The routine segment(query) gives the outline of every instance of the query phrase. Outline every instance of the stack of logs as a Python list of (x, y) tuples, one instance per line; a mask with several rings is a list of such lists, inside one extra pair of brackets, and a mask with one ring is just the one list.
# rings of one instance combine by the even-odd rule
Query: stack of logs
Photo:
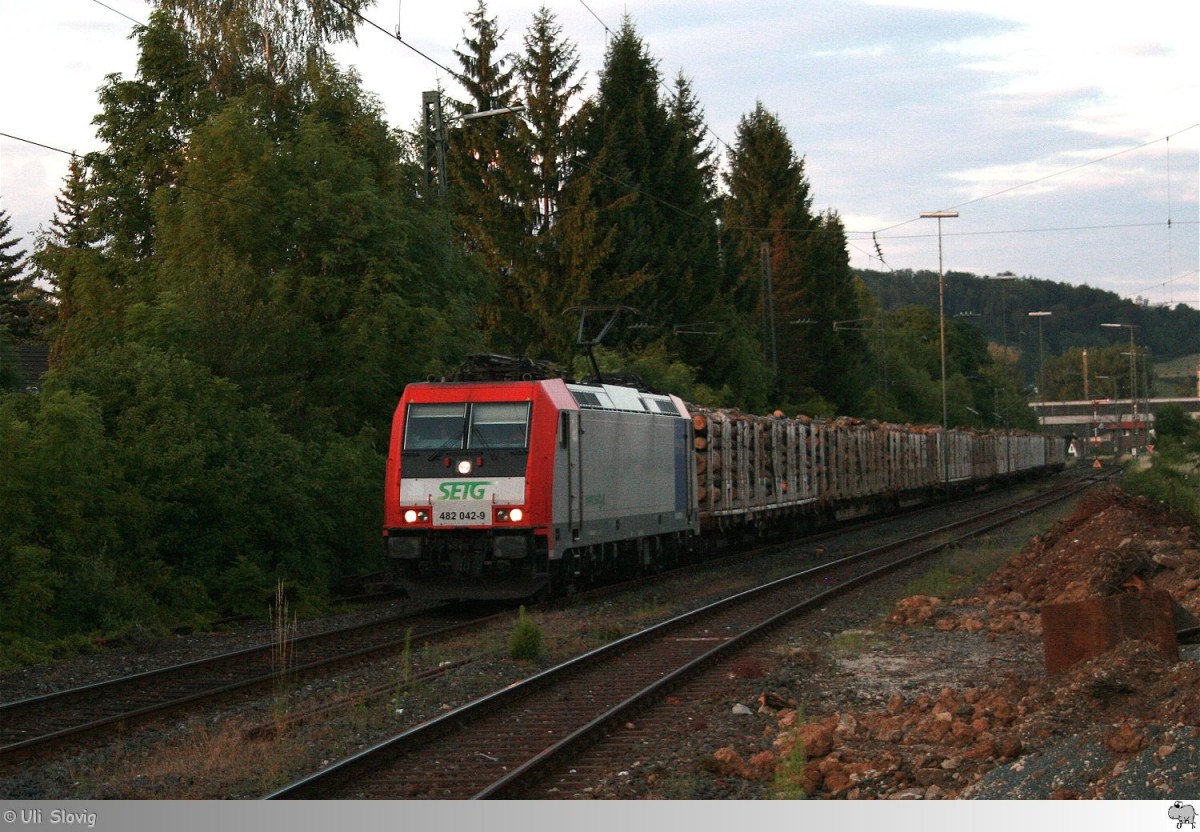
[[(724, 488), (725, 484), (723, 450), (728, 438), (728, 432), (723, 429), (726, 423), (738, 417), (737, 411), (713, 410), (701, 410), (692, 408), (696, 462), (697, 490), (700, 508), (705, 509), (720, 507), (724, 502)], [(731, 492), (736, 488), (731, 482)]]
[(810, 418), (784, 419), (781, 414), (769, 417), (747, 415), (735, 410), (709, 409), (692, 409), (695, 438), (698, 495), (701, 508), (706, 510), (750, 508), (801, 499), (810, 475), (805, 462), (812, 457)]
[(935, 436), (941, 427), (888, 424), (845, 417), (829, 420), (815, 420), (805, 416), (787, 418), (778, 412), (768, 417), (747, 415), (735, 410), (692, 408), (699, 502), (702, 510), (737, 510), (822, 499), (841, 499), (874, 495), (930, 485), (938, 477)]

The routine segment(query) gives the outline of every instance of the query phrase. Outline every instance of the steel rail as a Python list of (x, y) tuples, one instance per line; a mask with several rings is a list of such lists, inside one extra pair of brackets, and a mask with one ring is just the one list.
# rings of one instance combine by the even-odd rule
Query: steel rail
[[(281, 678), (298, 676), (402, 647), (411, 629), (429, 616), (425, 613), (407, 613), (380, 621), (336, 628), (290, 640), (286, 646), (298, 662), (286, 668), (263, 671), (277, 645), (268, 643), (0, 705), (0, 764), (25, 753), (120, 724), (127, 724), (206, 700), (269, 684)], [(503, 613), (415, 632), (412, 637), (422, 640), (441, 638), (499, 616)], [(45, 731), (47, 722), (67, 725)], [(69, 717), (73, 710), (82, 717), (72, 722)], [(139, 705), (127, 707), (130, 699), (138, 699)]]
[[(539, 693), (546, 686), (560, 683), (597, 663), (635, 649), (651, 640), (787, 585), (828, 572), (838, 566), (874, 557), (903, 544), (893, 542), (819, 565), (736, 594), (675, 617), (581, 655), (427, 721), (267, 795), (267, 799), (290, 799), (331, 796), (365, 790), (368, 777), (387, 766), (387, 758), (407, 754), (503, 707)], [(955, 539), (942, 542), (858, 576), (837, 588), (832, 588), (808, 603), (818, 603), (836, 591), (845, 591), (879, 575), (1029, 513), (1037, 504), (1062, 500), (1095, 483), (1091, 478), (1081, 484), (1073, 483), (1047, 497), (1043, 494), (1008, 505), (1008, 517), (980, 526), (981, 522), (999, 514), (1002, 510), (986, 512), (966, 520), (951, 523), (916, 536), (920, 540), (973, 524), (978, 527)], [(458, 796), (491, 797), (501, 792), (649, 695), (643, 691), (607, 708), (547, 747), (536, 751), (476, 793)], [(657, 691), (688, 672), (682, 666), (669, 672), (645, 689)], [(719, 636), (721, 641), (740, 644), (754, 635), (745, 633), (732, 637)], [(790, 610), (770, 618), (774, 625), (797, 613)]]

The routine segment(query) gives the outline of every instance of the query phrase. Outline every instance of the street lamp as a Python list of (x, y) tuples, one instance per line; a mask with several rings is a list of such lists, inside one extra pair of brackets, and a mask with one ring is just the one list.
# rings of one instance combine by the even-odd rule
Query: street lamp
[(1114, 328), (1128, 328), (1130, 336), (1130, 395), (1131, 417), (1131, 432), (1134, 444), (1133, 452), (1136, 456), (1137, 434), (1137, 420), (1136, 381), (1134, 336), (1134, 329), (1138, 326), (1133, 324), (1113, 323), (1102, 323), (1101, 327)]
[(523, 104), (495, 108), (483, 111), (465, 113), (459, 116), (460, 120), (465, 122), (499, 115), (518, 114), (522, 113), (526, 109)]
[(470, 112), (448, 119), (443, 116), (441, 90), (422, 92), (422, 108), (426, 185), (430, 185), (436, 170), (439, 196), (445, 197), (447, 189), (446, 168), (446, 132), (450, 121), (456, 120), (464, 122), (501, 115), (521, 114), (526, 107), (522, 104), (511, 105), (475, 112)]
[(1053, 315), (1051, 311), (1036, 311), (1027, 313), (1029, 317), (1034, 317), (1038, 318), (1039, 328), (1039, 377), (1038, 388), (1039, 396), (1043, 402), (1045, 401), (1044, 382), (1044, 352), (1043, 329), (1042, 319)]

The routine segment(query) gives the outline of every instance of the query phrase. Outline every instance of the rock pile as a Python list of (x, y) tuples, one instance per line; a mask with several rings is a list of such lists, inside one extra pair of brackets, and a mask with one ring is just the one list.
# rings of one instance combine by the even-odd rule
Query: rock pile
[(1200, 663), (1192, 659), (1171, 663), (1146, 642), (1131, 641), (1049, 678), (1041, 670), (1040, 606), (1150, 588), (1169, 589), (1185, 614), (1200, 611), (1200, 542), (1194, 529), (1159, 515), (1149, 503), (1114, 490), (1082, 500), (1075, 514), (1032, 543), (968, 597), (948, 600), (924, 595), (901, 599), (887, 618), (883, 645), (872, 648), (889, 660), (932, 639), (965, 639), (964, 656), (979, 639), (1027, 658), (1017, 672), (966, 666), (960, 683), (920, 692), (892, 690), (882, 708), (803, 713), (785, 705), (765, 711), (774, 717), (772, 750), (743, 759), (732, 745), (712, 755), (712, 769), (725, 775), (770, 782), (776, 792), (789, 789), (819, 798), (951, 799), (958, 797), (1165, 797), (1196, 774), (1200, 753)]

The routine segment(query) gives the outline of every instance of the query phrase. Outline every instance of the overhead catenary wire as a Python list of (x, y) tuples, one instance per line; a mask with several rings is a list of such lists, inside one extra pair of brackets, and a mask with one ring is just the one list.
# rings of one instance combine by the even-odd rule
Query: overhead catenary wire
[(121, 16), (139, 26), (144, 28), (145, 24), (129, 15), (99, 0), (93, 0), (94, 3), (112, 12)]
[(377, 30), (387, 37), (393, 40), (442, 70), (453, 77), (458, 78), (460, 74), (451, 69), (405, 40), (401, 36), (399, 22), (397, 24), (396, 30), (392, 32), (353, 9), (347, 6), (340, 0), (329, 0), (345, 11), (351, 13), (363, 23)]
[[(1136, 146), (1124, 149), (1015, 185), (948, 207), (944, 210), (952, 211), (1022, 189), (1126, 154), (1147, 148), (1164, 141), (1168, 143), (1172, 136), (1178, 136), (1200, 127), (1200, 123), (1196, 123), (1161, 138), (1148, 141)], [(920, 219), (915, 217), (878, 230), (875, 233), (881, 233), (916, 222)]]
[(579, 0), (581, 5), (598, 21), (605, 31), (606, 35), (606, 39), (612, 35), (612, 31), (604, 20), (583, 0)]
[[(587, 4), (584, 0), (580, 0), (581, 5), (598, 21), (605, 31), (606, 35), (606, 45), (613, 32), (606, 22), (597, 15)], [(705, 132), (712, 136), (718, 143), (728, 151), (732, 152), (730, 145), (720, 136), (705, 122), (704, 124)], [(660, 86), (670, 94), (674, 94), (664, 79), (660, 77), (659, 82)]]

